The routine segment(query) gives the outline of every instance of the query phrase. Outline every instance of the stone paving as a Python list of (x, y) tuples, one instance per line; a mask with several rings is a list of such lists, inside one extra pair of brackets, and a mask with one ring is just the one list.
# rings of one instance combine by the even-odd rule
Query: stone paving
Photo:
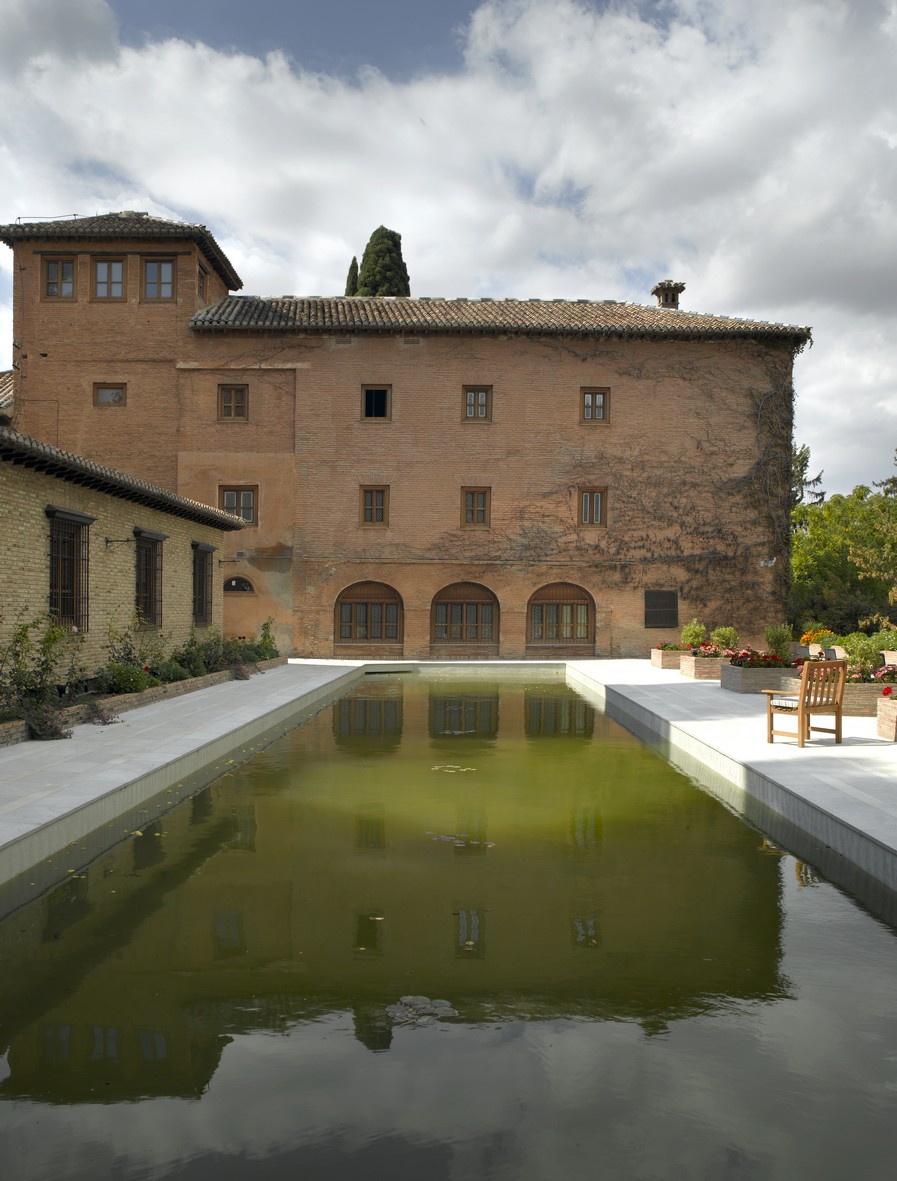
[[(766, 743), (764, 698), (723, 691), (718, 683), (687, 680), (679, 672), (653, 668), (648, 660), (567, 661), (567, 681), (749, 819), (765, 808), (816, 843), (893, 892), (897, 890), (897, 744), (877, 738), (875, 718), (844, 718), (844, 743), (836, 745), (832, 736), (815, 736), (802, 750), (786, 738)], [(364, 663), (348, 661), (295, 661), (247, 681), (234, 681), (127, 713), (113, 726), (77, 726), (71, 741), (25, 743), (0, 750), (0, 884), (184, 777), (201, 770), (258, 735), (323, 707), (363, 675)], [(540, 665), (503, 662), (469, 667), (520, 676)], [(389, 667), (406, 668), (410, 665), (392, 661)]]

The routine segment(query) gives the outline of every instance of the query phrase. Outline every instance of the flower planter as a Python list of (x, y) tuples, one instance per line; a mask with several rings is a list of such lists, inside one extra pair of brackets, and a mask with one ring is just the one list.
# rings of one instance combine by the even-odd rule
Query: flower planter
[(738, 693), (759, 693), (767, 689), (785, 692), (796, 692), (801, 673), (800, 668), (750, 668), (725, 664), (722, 669), (721, 687), (726, 690)]
[(879, 688), (879, 696), (877, 702), (877, 733), (878, 737), (892, 741), (897, 741), (897, 701), (890, 697), (882, 697)]
[(672, 670), (676, 670), (680, 668), (680, 660), (684, 652), (677, 650), (665, 650), (655, 648), (651, 650), (651, 665), (658, 668)]
[(728, 663), (728, 658), (718, 657), (697, 657), (689, 653), (681, 653), (680, 672), (686, 677), (705, 680), (720, 680), (722, 668)]
[(876, 718), (878, 701), (882, 699), (881, 684), (877, 683), (849, 683), (845, 685), (843, 701), (843, 712), (844, 716)]

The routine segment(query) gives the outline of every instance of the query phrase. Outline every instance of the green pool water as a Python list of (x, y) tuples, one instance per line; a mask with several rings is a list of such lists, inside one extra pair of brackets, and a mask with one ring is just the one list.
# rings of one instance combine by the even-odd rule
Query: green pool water
[(85, 866), (77, 845), (65, 852), (54, 887), (24, 906), (6, 899), (0, 941), (0, 1174), (14, 1181), (165, 1178), (174, 1181), (287, 1178), (431, 1181), (629, 1179), (891, 1179), (897, 1152), (897, 949), (893, 929), (738, 818), (564, 685), (377, 677), (260, 752), (240, 749), (212, 785), (177, 804), (179, 784)]

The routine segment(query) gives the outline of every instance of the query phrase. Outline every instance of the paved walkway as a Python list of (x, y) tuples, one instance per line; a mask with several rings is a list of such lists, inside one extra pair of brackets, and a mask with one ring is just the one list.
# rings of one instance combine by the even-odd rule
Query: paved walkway
[[(722, 690), (718, 684), (688, 680), (675, 671), (653, 669), (647, 660), (592, 660), (567, 663), (567, 681), (606, 708), (610, 714), (656, 745), (671, 761), (772, 834), (766, 809), (792, 827), (791, 849), (805, 833), (814, 840), (815, 862), (828, 857), (822, 871), (863, 894), (862, 882), (847, 881), (852, 866), (888, 891), (897, 892), (897, 744), (876, 738), (874, 719), (844, 718), (844, 743), (820, 735), (802, 750), (787, 740), (766, 743), (764, 699)], [(320, 708), (364, 674), (360, 662), (295, 661), (244, 682), (235, 681), (123, 714), (120, 724), (78, 726), (71, 741), (27, 743), (0, 750), (0, 884), (7, 881), (184, 778), (221, 761), (262, 734)], [(502, 662), (500, 669), (519, 675), (534, 666)]]

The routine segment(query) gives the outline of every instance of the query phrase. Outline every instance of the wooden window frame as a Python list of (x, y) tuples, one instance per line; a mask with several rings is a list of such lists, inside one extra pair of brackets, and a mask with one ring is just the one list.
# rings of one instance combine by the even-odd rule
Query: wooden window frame
[[(675, 589), (658, 589), (644, 589), (644, 628), (651, 628), (675, 629), (679, 627), (679, 592)], [(666, 603), (662, 604), (659, 600), (660, 595), (666, 598)], [(655, 596), (654, 601), (649, 604), (649, 596)]]
[(527, 605), (527, 644), (535, 647), (546, 646), (588, 646), (594, 644), (595, 630), (595, 612), (593, 600), (583, 588), (573, 583), (553, 583), (540, 587), (531, 597)]
[[(430, 642), (437, 644), (497, 644), (499, 639), (500, 605), (497, 599), (488, 589), (472, 583), (461, 583), (446, 587), (435, 596), (431, 604)], [(446, 598), (441, 597), (451, 590), (459, 597)]]
[[(389, 486), (383, 485), (368, 485), (359, 487), (359, 525), (364, 528), (386, 528), (389, 524)], [(376, 503), (379, 494), (381, 503)], [(381, 519), (376, 519), (379, 511)]]
[[(218, 494), (219, 507), (232, 514), (239, 517), (249, 526), (256, 526), (258, 522), (258, 485), (229, 485), (219, 485)], [(249, 494), (251, 498), (251, 517), (246, 517), (243, 510), (246, 506), (242, 501), (243, 494)], [(235, 494), (235, 503), (233, 507), (226, 506), (225, 501), (228, 494)]]
[(213, 565), (212, 554), (216, 551), (216, 547), (209, 544), (192, 541), (193, 561), (192, 577), (193, 591), (192, 620), (195, 627), (209, 627), (213, 621)]
[[(460, 515), (461, 528), (474, 529), (489, 528), (491, 523), (491, 487), (479, 486), (470, 486), (461, 488)], [(478, 504), (477, 497), (482, 497), (482, 503)]]
[(462, 389), (462, 422), (468, 422), (479, 423), (490, 422), (492, 418), (493, 387), (482, 385), (464, 385)]
[[(91, 257), (91, 299), (96, 302), (109, 303), (118, 303), (125, 302), (127, 297), (127, 260), (125, 256), (119, 257)], [(120, 278), (116, 280), (110, 277), (100, 281), (99, 272), (100, 267), (112, 267), (116, 265), (120, 266), (121, 270)], [(120, 286), (122, 292), (116, 295), (99, 293), (101, 282), (107, 286), (107, 290), (117, 282)]]
[[(156, 257), (144, 257), (141, 261), (141, 302), (157, 304), (162, 303), (175, 303), (177, 296), (177, 258), (173, 256), (160, 256)], [(150, 267), (161, 267), (167, 264), (171, 267), (170, 294), (166, 295), (158, 294), (152, 295), (148, 292), (152, 281), (159, 289), (165, 285), (165, 281), (160, 277), (154, 280), (150, 280)]]
[(89, 527), (97, 518), (48, 504), (44, 511), (50, 522), (49, 551), (48, 610), (55, 622), (64, 627), (88, 632), (89, 615)]
[[(578, 526), (583, 529), (606, 528), (607, 524), (607, 486), (590, 486), (577, 488), (577, 518)], [(595, 496), (600, 497), (598, 519), (595, 519)], [(589, 502), (587, 507), (585, 497), (589, 497)]]
[(209, 272), (201, 263), (197, 263), (197, 295), (200, 300), (207, 302), (208, 283), (209, 279)]
[(336, 644), (403, 644), (404, 610), (401, 598), (389, 584), (375, 583), (360, 583), (346, 588), (337, 598), (334, 609), (334, 635)]
[[(104, 409), (124, 407), (127, 403), (127, 382), (94, 382), (92, 389), (92, 397), (93, 405)], [(101, 396), (102, 391), (121, 391), (121, 398), (117, 400), (103, 400)]]
[[(610, 390), (606, 387), (582, 387), (580, 391), (580, 421), (587, 425), (606, 425), (609, 421)], [(601, 399), (600, 405), (601, 413), (596, 415), (597, 398)]]
[(163, 545), (167, 535), (135, 527), (135, 609), (140, 625), (146, 628), (158, 629), (162, 627), (163, 617)]
[[(53, 302), (72, 302), (77, 300), (78, 294), (78, 259), (76, 254), (60, 254), (42, 257), (41, 264), (41, 299)], [(64, 286), (67, 282), (71, 282), (71, 291), (67, 294), (51, 293), (49, 289), (52, 282), (58, 286)], [(67, 264), (71, 266), (71, 279), (67, 280), (59, 277), (62, 272), (58, 270), (53, 272), (55, 277), (51, 278), (51, 268), (59, 268)]]
[[(360, 417), (363, 422), (381, 422), (390, 421), (392, 416), (392, 385), (370, 383), (362, 385), (360, 399)], [(385, 414), (367, 413), (373, 406), (367, 395), (382, 391), (385, 393)]]
[[(249, 392), (248, 384), (242, 383), (223, 383), (218, 385), (217, 396), (217, 416), (219, 422), (248, 422)], [(237, 394), (242, 396), (242, 413), (236, 413), (238, 406)], [(230, 399), (230, 413), (228, 413), (228, 399)]]

